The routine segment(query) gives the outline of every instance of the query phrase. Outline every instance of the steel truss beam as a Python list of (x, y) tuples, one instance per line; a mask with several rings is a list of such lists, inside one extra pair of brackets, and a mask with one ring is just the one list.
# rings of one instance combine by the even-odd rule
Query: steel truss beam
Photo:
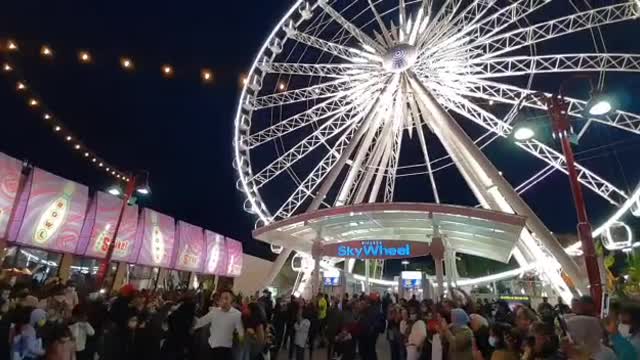
[(281, 63), (264, 63), (260, 65), (260, 69), (269, 73), (275, 73), (289, 75), (320, 76), (327, 77), (342, 77), (356, 75), (360, 74), (364, 72), (369, 72), (374, 70), (379, 67), (374, 65), (364, 64), (303, 64)]
[(374, 50), (380, 54), (384, 52), (384, 49), (375, 41), (357, 27), (347, 20), (327, 3), (327, 0), (318, 0), (318, 5), (330, 16), (339, 24), (350, 33), (363, 45)]

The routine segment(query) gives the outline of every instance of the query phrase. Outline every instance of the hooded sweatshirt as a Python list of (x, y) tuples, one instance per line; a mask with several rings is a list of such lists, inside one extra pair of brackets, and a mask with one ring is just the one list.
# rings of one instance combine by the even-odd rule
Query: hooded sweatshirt
[(12, 354), (17, 354), (25, 359), (34, 359), (44, 355), (45, 351), (42, 345), (42, 339), (38, 338), (35, 330), (39, 325), (38, 323), (42, 321), (46, 321), (46, 312), (41, 309), (35, 309), (31, 312), (29, 324), (23, 326), (19, 334), (15, 336), (12, 342)]

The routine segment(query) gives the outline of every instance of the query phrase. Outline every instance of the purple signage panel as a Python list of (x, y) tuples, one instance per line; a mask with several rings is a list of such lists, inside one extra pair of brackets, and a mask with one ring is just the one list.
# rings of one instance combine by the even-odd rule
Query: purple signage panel
[(141, 245), (136, 264), (158, 267), (170, 267), (173, 254), (175, 238), (175, 222), (173, 218), (149, 209), (144, 209), (141, 217), (140, 230), (138, 233), (140, 237)]
[(221, 235), (208, 230), (206, 230), (205, 235), (207, 251), (207, 257), (204, 266), (203, 272), (207, 274), (212, 274), (226, 276), (226, 266), (227, 254), (224, 236)]
[[(94, 198), (86, 219), (77, 253), (88, 256), (98, 258), (104, 258), (113, 237), (117, 221), (122, 205), (123, 200), (111, 195), (99, 191)], [(117, 261), (132, 261), (132, 256), (134, 247), (135, 237), (138, 219), (138, 208), (135, 204), (134, 206), (129, 206), (125, 209), (115, 245), (113, 255), (113, 259)]]
[(204, 233), (201, 227), (195, 226), (182, 221), (179, 221), (177, 225), (177, 237), (178, 243), (175, 259), (172, 263), (172, 267), (178, 270), (199, 272), (202, 268), (202, 264), (206, 255), (204, 243)]
[(21, 162), (2, 153), (0, 153), (0, 239), (6, 238), (9, 221), (16, 199), (21, 176), (22, 163)]
[(35, 167), (30, 180), (24, 190), (28, 195), (25, 212), (22, 218), (16, 239), (17, 242), (28, 246), (33, 246), (61, 252), (75, 252), (79, 241), (80, 233), (86, 213), (88, 201), (88, 187), (62, 178)]
[(343, 258), (368, 259), (399, 259), (425, 256), (430, 253), (430, 245), (425, 242), (416, 242), (397, 240), (368, 240), (364, 241), (352, 241), (322, 245), (321, 255), (325, 256)]
[(240, 276), (242, 272), (243, 260), (243, 250), (242, 243), (238, 241), (228, 238), (226, 238), (227, 256), (227, 265), (226, 276), (231, 277), (235, 277)]

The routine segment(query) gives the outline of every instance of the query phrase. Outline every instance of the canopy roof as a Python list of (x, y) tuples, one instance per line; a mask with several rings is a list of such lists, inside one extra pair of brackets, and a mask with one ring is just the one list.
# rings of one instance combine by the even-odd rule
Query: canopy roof
[(256, 239), (295, 250), (310, 253), (313, 242), (318, 236), (327, 243), (331, 243), (358, 240), (397, 240), (430, 242), (436, 223), (447, 247), (452, 248), (457, 252), (479, 256), (507, 263), (525, 225), (525, 218), (517, 215), (469, 207), (423, 203), (371, 203), (324, 209), (306, 213), (282, 220), (254, 230), (253, 235)]

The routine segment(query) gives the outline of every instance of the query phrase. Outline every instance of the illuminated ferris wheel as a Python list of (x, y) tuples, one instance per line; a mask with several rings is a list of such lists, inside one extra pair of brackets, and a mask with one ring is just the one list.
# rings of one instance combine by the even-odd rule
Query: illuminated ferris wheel
[[(239, 174), (238, 187), (246, 196), (245, 209), (258, 217), (258, 226), (321, 208), (370, 202), (413, 201), (403, 196), (399, 183), (408, 178), (420, 178), (432, 202), (448, 202), (441, 194), (449, 179), (439, 174), (455, 166), (482, 207), (527, 216), (527, 226), (513, 255), (522, 267), (536, 265), (551, 283), (561, 287), (560, 267), (571, 276), (579, 271), (552, 234), (519, 195), (551, 176), (564, 176), (567, 164), (554, 143), (534, 139), (515, 141), (516, 146), (531, 156), (532, 177), (521, 183), (511, 185), (497, 168), (482, 150), (494, 142), (514, 142), (511, 137), (513, 122), (521, 107), (543, 114), (544, 103), (529, 94), (557, 91), (557, 85), (573, 73), (591, 73), (597, 90), (602, 89), (610, 73), (636, 73), (640, 71), (640, 54), (607, 52), (604, 33), (609, 26), (638, 27), (640, 0), (612, 1), (604, 7), (592, 8), (588, 1), (516, 0), (377, 0), (331, 1), (297, 1), (268, 36), (247, 76), (235, 120), (234, 165)], [(621, 240), (611, 235), (613, 228), (629, 230), (623, 221), (637, 210), (640, 191), (623, 187), (619, 182), (599, 174), (599, 169), (578, 162), (577, 169), (582, 186), (603, 199), (611, 211), (607, 221), (594, 227), (594, 234), (607, 237), (605, 243), (617, 248), (631, 246), (631, 235)], [(589, 114), (584, 92), (579, 96), (566, 98), (577, 137), (589, 137), (593, 129), (606, 127), (631, 140), (640, 135), (640, 115), (619, 110)], [(638, 178), (626, 180), (637, 185)]]

